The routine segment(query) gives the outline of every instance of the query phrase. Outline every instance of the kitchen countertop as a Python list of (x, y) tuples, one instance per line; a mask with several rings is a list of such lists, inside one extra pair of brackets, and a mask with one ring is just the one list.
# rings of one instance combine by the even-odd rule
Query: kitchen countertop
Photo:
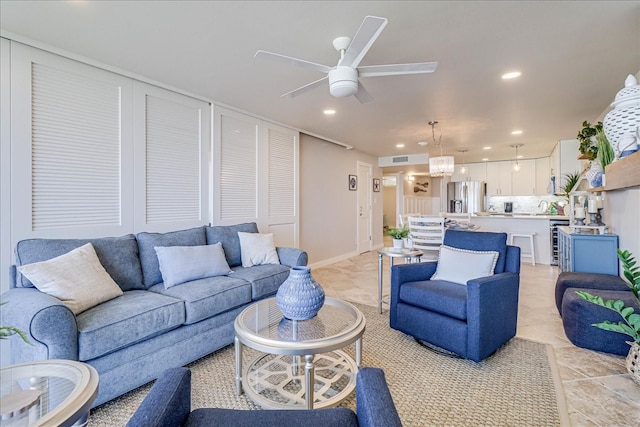
[(491, 214), (471, 214), (472, 218), (501, 219), (534, 219), (547, 220), (551, 219), (564, 220), (568, 220), (569, 216), (562, 215), (542, 214), (515, 213), (511, 214), (499, 213), (493, 213)]

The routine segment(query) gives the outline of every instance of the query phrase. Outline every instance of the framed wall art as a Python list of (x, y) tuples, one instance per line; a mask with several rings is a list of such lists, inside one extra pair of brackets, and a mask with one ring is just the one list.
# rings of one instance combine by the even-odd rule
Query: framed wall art
[(351, 191), (356, 191), (357, 189), (357, 176), (355, 175), (349, 175), (349, 179), (348, 184), (350, 192)]

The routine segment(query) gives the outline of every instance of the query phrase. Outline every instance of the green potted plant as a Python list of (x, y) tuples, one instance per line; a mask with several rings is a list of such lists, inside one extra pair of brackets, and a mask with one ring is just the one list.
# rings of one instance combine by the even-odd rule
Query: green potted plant
[(568, 201), (569, 194), (574, 188), (578, 182), (581, 176), (580, 172), (576, 171), (575, 172), (571, 172), (564, 175), (564, 182), (561, 188), (562, 193), (558, 195), (565, 197)]
[[(636, 383), (640, 385), (640, 313), (636, 313), (633, 307), (625, 306), (624, 302), (620, 300), (605, 300), (601, 297), (582, 291), (575, 291), (579, 296), (588, 301), (609, 309), (620, 314), (623, 320), (616, 323), (606, 321), (592, 325), (594, 326), (609, 331), (625, 334), (631, 336), (633, 341), (629, 343), (631, 347), (627, 359), (627, 369)], [(640, 307), (640, 266), (636, 266), (636, 260), (629, 251), (617, 249), (618, 256), (623, 266), (623, 274), (626, 281), (637, 301)]]
[(391, 236), (393, 239), (394, 248), (402, 248), (403, 244), (403, 240), (409, 236), (409, 229), (404, 227), (400, 227), (398, 228), (391, 228), (387, 231), (387, 235)]
[(596, 158), (598, 150), (597, 145), (595, 138), (597, 132), (602, 130), (603, 126), (602, 122), (598, 122), (594, 127), (588, 121), (584, 121), (582, 124), (583, 127), (577, 135), (577, 139), (580, 141), (579, 150), (581, 154), (587, 156), (588, 160), (593, 160)]
[(601, 167), (603, 172), (605, 171), (605, 167), (613, 162), (615, 158), (615, 153), (605, 134), (602, 129), (597, 131), (596, 135), (597, 149), (597, 156), (600, 162)]

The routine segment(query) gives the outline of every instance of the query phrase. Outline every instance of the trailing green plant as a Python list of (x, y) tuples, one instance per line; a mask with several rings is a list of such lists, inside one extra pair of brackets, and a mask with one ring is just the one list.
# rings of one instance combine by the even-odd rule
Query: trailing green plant
[[(31, 344), (26, 335), (23, 331), (17, 328), (10, 326), (0, 326), (0, 340), (7, 339), (11, 336), (16, 335), (20, 336), (22, 340), (26, 343)], [(0, 302), (0, 306), (6, 304), (6, 302)]]
[(400, 227), (398, 228), (390, 228), (387, 232), (387, 234), (395, 239), (403, 239), (408, 237), (409, 233), (409, 228)]
[(570, 193), (574, 188), (578, 182), (581, 176), (580, 172), (576, 171), (575, 172), (571, 172), (564, 175), (564, 182), (561, 188), (562, 193), (560, 195), (568, 198)]
[(615, 157), (615, 153), (611, 145), (605, 135), (603, 130), (599, 130), (596, 134), (596, 138), (598, 150), (598, 154), (597, 154), (603, 173), (604, 173), (606, 166), (612, 163)]
[[(593, 324), (593, 326), (606, 330), (625, 334), (631, 336), (636, 343), (640, 344), (640, 313), (635, 313), (634, 308), (625, 306), (624, 302), (620, 300), (605, 300), (602, 298), (583, 291), (575, 291), (579, 296), (588, 301), (617, 312), (622, 316), (623, 320), (615, 323), (609, 321)], [(626, 281), (636, 299), (640, 306), (640, 266), (637, 266), (635, 259), (629, 251), (617, 249), (618, 256), (623, 266), (623, 274)]]

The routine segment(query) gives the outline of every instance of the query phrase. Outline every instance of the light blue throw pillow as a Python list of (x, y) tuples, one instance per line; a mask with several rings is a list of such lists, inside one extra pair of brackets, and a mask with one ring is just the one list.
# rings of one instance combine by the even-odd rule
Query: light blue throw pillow
[(219, 242), (213, 245), (195, 246), (178, 246), (162, 247), (158, 246), (154, 247), (157, 255), (160, 269), (164, 284), (165, 289), (193, 280), (209, 277), (228, 275), (232, 272), (226, 260), (222, 244)]

